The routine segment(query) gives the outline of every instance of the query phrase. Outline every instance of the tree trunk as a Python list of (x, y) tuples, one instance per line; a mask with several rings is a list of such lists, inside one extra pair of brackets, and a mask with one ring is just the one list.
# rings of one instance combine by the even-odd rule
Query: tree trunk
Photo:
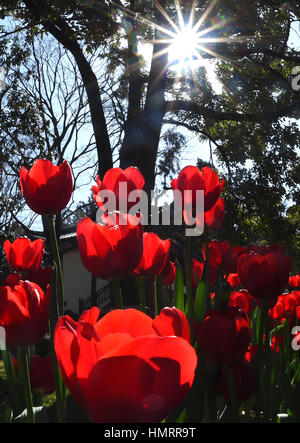
[[(144, 109), (134, 113), (128, 113), (124, 139), (120, 151), (120, 167), (125, 168), (129, 166), (135, 166), (139, 168), (145, 179), (145, 185), (144, 190), (150, 195), (151, 190), (153, 190), (155, 185), (155, 168), (165, 108), (165, 101), (164, 97), (166, 73), (168, 61), (168, 54), (165, 50), (166, 46), (162, 41), (166, 36), (160, 31), (156, 29), (155, 34), (155, 38), (158, 42), (153, 44), (153, 52), (151, 65), (148, 82), (147, 94)], [(138, 65), (136, 62), (136, 75), (132, 74), (132, 82), (130, 82), (129, 93), (131, 88), (139, 90), (138, 78), (141, 80), (138, 74)], [(154, 9), (155, 22), (162, 26), (166, 26), (165, 19), (156, 8)], [(129, 94), (129, 109), (136, 96)]]

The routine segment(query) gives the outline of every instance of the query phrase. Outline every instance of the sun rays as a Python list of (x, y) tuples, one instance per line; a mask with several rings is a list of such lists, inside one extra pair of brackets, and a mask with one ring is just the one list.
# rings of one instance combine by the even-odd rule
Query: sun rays
[[(154, 0), (156, 18), (159, 14), (161, 19), (151, 21), (141, 13), (137, 13), (124, 6), (117, 0), (113, 0), (115, 13), (121, 12), (122, 16), (121, 22), (129, 39), (131, 38), (131, 33), (135, 35), (142, 51), (137, 54), (137, 59), (130, 68), (134, 69), (135, 62), (139, 68), (140, 60), (140, 55), (143, 55), (143, 46), (145, 47), (145, 40), (141, 41), (138, 36), (139, 28), (143, 29), (147, 28), (154, 31), (154, 36), (152, 40), (147, 40), (146, 43), (154, 45), (154, 49), (151, 56), (153, 64), (157, 61), (161, 66), (157, 81), (169, 72), (175, 73), (175, 85), (180, 78), (187, 77), (192, 78), (195, 88), (198, 84), (198, 75), (199, 68), (205, 68), (208, 80), (212, 85), (213, 90), (218, 94), (222, 91), (226, 92), (226, 87), (222, 87), (221, 81), (217, 77), (215, 71), (215, 60), (230, 61), (233, 65), (237, 65), (233, 58), (225, 54), (223, 50), (218, 49), (218, 44), (223, 43), (227, 45), (253, 42), (254, 36), (238, 35), (238, 32), (234, 32), (234, 25), (231, 35), (225, 34), (226, 27), (233, 21), (233, 17), (226, 17), (217, 13), (218, 0), (212, 0), (205, 10), (199, 11), (197, 0), (193, 0), (189, 11), (183, 13), (184, 9), (179, 0), (174, 0), (174, 8), (167, 12), (158, 0)], [(90, 7), (97, 11), (94, 0), (86, 0)], [(269, 37), (267, 36), (260, 36), (259, 40)], [(133, 22), (138, 31), (133, 30)]]
[(176, 20), (175, 22), (157, 0), (154, 0), (154, 4), (157, 10), (162, 15), (165, 25), (158, 24), (133, 13), (128, 9), (122, 7), (122, 11), (127, 17), (155, 30), (155, 38), (146, 42), (156, 45), (156, 49), (153, 54), (154, 59), (164, 59), (165, 62), (160, 74), (162, 77), (170, 68), (176, 74), (175, 83), (182, 75), (191, 74), (194, 84), (198, 83), (196, 73), (199, 66), (203, 66), (209, 70), (208, 77), (212, 77), (212, 71), (209, 60), (217, 58), (222, 59), (222, 55), (213, 51), (212, 45), (221, 41), (230, 43), (233, 39), (210, 37), (214, 32), (227, 24), (229, 20), (222, 17), (212, 17), (209, 26), (205, 28), (205, 22), (209, 19), (219, 0), (213, 0), (206, 10), (202, 11), (200, 17), (197, 17), (196, 10), (196, 0), (193, 1), (188, 17), (183, 16), (180, 0), (174, 0), (174, 4), (176, 9)]

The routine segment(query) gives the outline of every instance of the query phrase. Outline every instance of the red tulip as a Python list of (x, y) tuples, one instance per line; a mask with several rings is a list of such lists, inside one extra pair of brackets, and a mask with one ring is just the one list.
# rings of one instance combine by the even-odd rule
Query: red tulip
[(268, 247), (251, 247), (251, 250), (247, 253), (242, 254), (238, 259), (237, 264), (237, 270), (242, 284), (254, 297), (261, 298), (274, 298), (281, 294), (288, 284), (289, 273), (292, 263), (291, 257), (286, 256), (280, 248), (276, 247), (266, 248)]
[[(230, 248), (229, 242), (225, 241), (220, 241), (214, 240), (209, 243), (209, 262), (210, 266), (217, 267), (223, 267), (224, 257), (226, 253)], [(206, 260), (206, 249), (204, 244), (203, 247), (202, 251), (204, 259)]]
[(236, 288), (240, 286), (241, 284), (239, 277), (240, 276), (236, 273), (230, 273), (227, 277), (227, 281), (230, 285), (232, 288)]
[(20, 271), (37, 270), (39, 267), (43, 256), (44, 250), (44, 242), (41, 238), (34, 241), (32, 241), (27, 238), (17, 238), (12, 244), (8, 239), (4, 243), (4, 250), (10, 267), (16, 271)]
[(135, 275), (142, 277), (146, 277), (153, 278), (162, 272), (166, 263), (168, 259), (171, 242), (169, 239), (165, 240), (161, 240), (159, 236), (152, 232), (147, 232), (143, 234), (143, 255), (141, 260), (134, 272)]
[(201, 262), (195, 259), (193, 259), (192, 262), (192, 286), (195, 288), (197, 288), (199, 283), (197, 279), (198, 277), (199, 281), (201, 281), (205, 263), (203, 262)]
[(276, 303), (269, 311), (269, 315), (272, 320), (281, 320), (285, 318), (285, 310), (284, 295), (280, 295), (277, 299)]
[(173, 179), (171, 183), (172, 190), (179, 190), (184, 198), (184, 191), (191, 190), (192, 192), (191, 197), (191, 201), (187, 201), (186, 203), (191, 203), (193, 209), (196, 209), (196, 190), (204, 190), (204, 212), (211, 210), (216, 203), (224, 186), (224, 180), (220, 181), (216, 172), (212, 169), (208, 167), (205, 167), (201, 170), (195, 166), (187, 166), (181, 170), (177, 179)]
[[(226, 252), (230, 247), (229, 243), (226, 241), (221, 242), (221, 241), (214, 240), (209, 243), (209, 265), (210, 281), (210, 285), (213, 286), (216, 278), (218, 268), (222, 268), (224, 256)], [(202, 253), (205, 261), (207, 256), (206, 249), (206, 245), (204, 244), (202, 249)]]
[(46, 290), (48, 285), (51, 285), (52, 279), (52, 275), (53, 271), (51, 266), (49, 266), (44, 268), (40, 267), (39, 269), (35, 270), (31, 270), (26, 273), (26, 280), (28, 280), (35, 283), (42, 288), (43, 292), (44, 291)]
[[(233, 378), (234, 387), (237, 399), (238, 402), (242, 402), (247, 400), (255, 391), (257, 386), (257, 382), (255, 374), (252, 368), (247, 361), (242, 360), (237, 363), (233, 365), (231, 369)], [(228, 375), (224, 366), (222, 372), (218, 381), (217, 380), (216, 389), (217, 393), (219, 394), (229, 401), (231, 400), (230, 390), (228, 382)]]
[[(120, 168), (112, 168), (106, 172), (102, 182), (97, 175), (97, 185), (92, 187), (93, 196), (96, 202), (99, 207), (105, 209), (105, 199), (101, 195), (101, 191), (109, 191), (113, 192), (116, 199), (116, 208), (113, 210), (119, 210), (122, 212), (129, 212), (127, 211), (141, 199), (141, 192), (145, 183), (144, 178), (140, 171), (135, 167), (129, 167), (124, 170)], [(136, 191), (136, 195), (133, 201), (129, 201), (129, 195), (132, 191)], [(124, 208), (120, 207), (120, 202), (122, 201), (123, 205), (126, 204)], [(124, 193), (122, 188), (122, 187), (124, 187)]]
[(250, 331), (249, 320), (246, 314), (238, 308), (230, 307), (224, 312), (213, 310), (209, 311), (202, 322), (198, 322), (192, 321), (192, 327), (200, 348), (208, 359), (216, 363), (224, 363), (231, 364), (244, 355), (248, 347), (250, 339)]
[(294, 295), (292, 296), (295, 297), (296, 303), (296, 310), (300, 305), (300, 290), (295, 290), (290, 293)]
[(224, 219), (225, 207), (225, 203), (223, 198), (219, 198), (213, 207), (209, 210), (204, 212), (204, 222), (205, 228), (210, 229), (214, 231), (217, 231), (222, 225)]
[[(32, 393), (37, 390), (43, 395), (49, 395), (55, 391), (55, 383), (54, 366), (53, 359), (51, 354), (50, 354), (44, 358), (33, 354), (30, 358), (29, 369), (29, 374)], [(18, 360), (13, 358), (13, 362), (15, 369), (17, 375), (18, 373)]]
[(135, 217), (119, 213), (106, 218), (107, 224), (94, 223), (91, 219), (87, 218), (80, 220), (77, 226), (77, 236), (80, 255), (82, 261), (87, 270), (91, 272), (96, 277), (106, 280), (124, 277), (132, 273), (139, 263), (142, 257), (143, 251), (143, 229), (142, 225), (138, 223)]
[(168, 286), (172, 285), (175, 281), (176, 274), (176, 270), (175, 263), (170, 261), (169, 258), (166, 262), (166, 263), (162, 272), (163, 278), (163, 285)]
[[(98, 321), (99, 309), (94, 307), (82, 314), (77, 323), (68, 316), (60, 317), (56, 327), (54, 339), (56, 353), (63, 380), (73, 396), (91, 419), (96, 422), (159, 422), (169, 414), (186, 396), (193, 382), (197, 359), (195, 351), (186, 339), (174, 335), (179, 332), (184, 334), (185, 328), (176, 329), (182, 320), (181, 314), (164, 314), (158, 319), (153, 320), (143, 313), (134, 309), (116, 310), (110, 312)], [(168, 335), (163, 335), (166, 329)]]
[(297, 289), (299, 288), (300, 290), (300, 275), (293, 275), (295, 276), (291, 276), (289, 277), (289, 281), (288, 283), (290, 287)]
[(60, 166), (55, 166), (51, 161), (38, 159), (28, 172), (23, 166), (20, 171), (20, 181), (21, 191), (29, 207), (35, 212), (42, 215), (53, 215), (65, 208), (71, 197), (73, 189), (72, 169), (66, 159)]
[(165, 307), (161, 311), (159, 315), (152, 321), (152, 326), (156, 332), (160, 336), (168, 336), (174, 335), (185, 339), (190, 343), (190, 331), (189, 324), (183, 312), (176, 308)]
[(244, 312), (249, 313), (252, 307), (253, 301), (254, 300), (248, 292), (247, 290), (241, 290), (239, 291), (235, 291), (231, 292), (230, 297), (228, 303), (228, 307), (237, 307), (243, 310)]
[(292, 319), (294, 316), (296, 311), (297, 303), (297, 298), (293, 291), (292, 293), (286, 293), (283, 300), (285, 305), (285, 311), (288, 318)]
[(269, 311), (270, 318), (273, 320), (279, 320), (280, 322), (286, 319), (291, 323), (295, 320), (295, 316), (297, 319), (299, 315), (300, 297), (300, 291), (293, 291), (289, 293), (282, 294), (278, 297), (275, 305)]
[(46, 293), (36, 284), (28, 281), (16, 280), (10, 279), (5, 286), (0, 286), (0, 325), (5, 328), (6, 336), (6, 345), (13, 347), (26, 347), (35, 344), (43, 338), (48, 329), (48, 319), (50, 296), (50, 286), (48, 286)]

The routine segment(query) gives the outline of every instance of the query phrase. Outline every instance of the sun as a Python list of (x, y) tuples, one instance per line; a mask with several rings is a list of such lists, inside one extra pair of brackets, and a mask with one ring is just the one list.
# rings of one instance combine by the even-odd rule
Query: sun
[(205, 35), (206, 31), (199, 31), (199, 21), (193, 25), (192, 15), (191, 15), (188, 22), (184, 22), (184, 19), (180, 20), (180, 25), (175, 30), (171, 39), (169, 39), (169, 44), (165, 50), (168, 54), (168, 68), (176, 72), (176, 78), (182, 76), (180, 75), (190, 73), (195, 83), (196, 83), (196, 72), (199, 67), (205, 68), (208, 80), (217, 94), (221, 94), (223, 90), (223, 86), (216, 75), (215, 68), (215, 61), (209, 57), (203, 58), (200, 52), (207, 53), (205, 45), (208, 39)]
[(205, 21), (210, 15), (217, 4), (218, 0), (212, 0), (206, 10), (202, 12), (201, 16), (196, 18), (195, 10), (196, 0), (193, 1), (189, 16), (184, 17), (181, 9), (180, 0), (174, 0), (174, 4), (177, 12), (177, 18), (174, 22), (160, 4), (154, 0), (155, 5), (167, 21), (169, 26), (165, 27), (154, 25), (160, 37), (156, 38), (152, 43), (160, 43), (163, 48), (154, 55), (157, 57), (167, 54), (167, 62), (162, 74), (169, 69), (176, 72), (176, 78), (180, 78), (182, 74), (191, 74), (193, 80), (196, 85), (197, 81), (197, 70), (201, 67), (205, 68), (210, 82), (216, 85), (216, 89), (221, 90), (221, 83), (217, 81), (211, 61), (220, 57), (212, 49), (211, 44), (216, 43), (219, 39), (213, 38), (209, 36), (211, 32), (226, 24), (226, 20), (219, 20), (215, 23), (212, 19), (212, 25), (207, 28), (203, 26)]
[(193, 65), (199, 58), (198, 47), (199, 49), (199, 40), (198, 33), (189, 26), (186, 26), (178, 32), (169, 46), (168, 51), (168, 59), (171, 66), (175, 66), (177, 71), (181, 71), (190, 69)]

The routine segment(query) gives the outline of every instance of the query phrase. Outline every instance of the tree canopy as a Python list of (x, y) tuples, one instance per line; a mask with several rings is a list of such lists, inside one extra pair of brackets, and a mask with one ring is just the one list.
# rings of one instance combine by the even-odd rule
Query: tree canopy
[[(46, 137), (36, 122), (37, 101), (19, 92), (21, 79), (33, 79), (34, 73), (25, 69), (27, 59), (33, 60), (33, 44), (50, 36), (72, 61), (78, 73), (77, 90), (83, 90), (84, 109), (92, 129), (91, 147), (96, 155), (96, 172), (102, 177), (108, 169), (117, 164), (122, 167), (137, 166), (145, 176), (147, 192), (154, 188), (156, 177), (162, 176), (163, 187), (169, 187), (170, 179), (178, 173), (182, 151), (189, 148), (189, 143), (180, 132), (182, 127), (199, 140), (199, 165), (202, 159), (201, 142), (210, 142), (216, 167), (226, 180), (226, 216), (223, 229), (231, 242), (244, 244), (256, 241), (285, 243), (295, 258), (295, 266), (299, 266), (299, 114), (300, 110), (299, 89), (293, 86), (293, 67), (300, 65), (300, 51), (290, 43), (299, 22), (300, 8), (296, 3), (273, 0), (236, 1), (176, 0), (85, 1), (67, 0), (2, 0), (0, 10), (0, 17), (4, 19), (0, 35), (0, 62), (8, 74), (8, 89), (0, 93), (5, 109), (0, 118), (1, 160), (5, 165), (10, 162), (16, 175), (19, 165), (14, 158), (21, 151), (20, 161), (27, 164), (39, 155), (48, 156)], [(189, 21), (193, 23), (198, 41), (193, 54), (181, 56), (170, 61), (168, 47)], [(16, 186), (15, 181), (8, 182), (2, 166), (1, 173), (2, 196), (11, 195), (6, 186)], [(57, 155), (57, 138), (62, 134), (53, 132), (51, 146)], [(8, 18), (15, 23), (14, 30), (8, 30), (5, 24)], [(76, 150), (72, 139), (71, 149)], [(4, 202), (9, 210), (9, 201)]]

